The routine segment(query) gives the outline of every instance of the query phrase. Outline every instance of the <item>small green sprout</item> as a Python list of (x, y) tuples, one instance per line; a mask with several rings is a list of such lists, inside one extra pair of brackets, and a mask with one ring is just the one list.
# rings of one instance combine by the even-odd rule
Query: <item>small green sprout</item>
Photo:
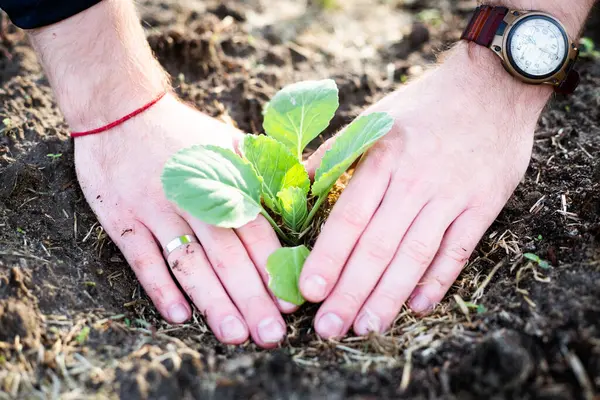
[(176, 153), (165, 165), (162, 176), (162, 182), (167, 198), (192, 215), (206, 223), (225, 228), (239, 228), (262, 215), (269, 221), (281, 240), (288, 246), (275, 251), (267, 260), (267, 270), (270, 276), (269, 287), (278, 298), (300, 306), (305, 301), (298, 288), (298, 279), (310, 251), (306, 244), (306, 233), (313, 224), (314, 218), (336, 182), (353, 163), (378, 140), (392, 129), (394, 119), (386, 113), (373, 113), (360, 117), (346, 127), (323, 157), (312, 182), (302, 162), (304, 149), (328, 127), (339, 106), (338, 89), (333, 80), (299, 82), (286, 87), (276, 94), (267, 105), (263, 113), (265, 135), (246, 135), (240, 146), (241, 157), (231, 149), (208, 145), (193, 146)]
[(23, 229), (19, 227), (17, 227), (16, 230), (19, 234), (25, 235), (26, 233), (27, 232)]
[(551, 266), (549, 262), (542, 259), (537, 255), (532, 253), (526, 253), (522, 255), (527, 259), (537, 264), (543, 269), (547, 269), (551, 268)]
[(477, 314), (482, 314), (486, 312), (487, 310), (485, 306), (481, 304), (478, 304), (480, 305), (470, 302), (465, 302), (465, 304), (469, 309), (473, 309), (476, 310)]
[(136, 319), (134, 321), (138, 326), (146, 329), (150, 329), (152, 325), (148, 322), (142, 319), (138, 319), (140, 318)]
[(56, 160), (62, 157), (63, 154), (61, 153), (50, 153), (46, 155), (46, 156), (54, 160)]
[(90, 331), (90, 329), (88, 326), (84, 326), (79, 333), (75, 339), (79, 344), (83, 344), (87, 339), (89, 335)]
[(543, 236), (540, 234), (535, 238), (533, 239), (536, 241), (541, 241), (543, 240)]
[(10, 131), (14, 126), (15, 125), (11, 118), (5, 117), (7, 118), (2, 119), (2, 123), (4, 126), (4, 127), (0, 129), (0, 133), (7, 131)]
[(421, 22), (435, 27), (439, 26), (443, 23), (443, 19), (440, 10), (436, 8), (426, 9), (422, 11), (417, 14), (417, 19)]
[(597, 50), (594, 41), (590, 38), (584, 37), (580, 39), (580, 57), (584, 58), (595, 59), (600, 59), (600, 51)]
[(315, 2), (317, 7), (324, 10), (332, 10), (336, 9), (340, 6), (339, 5), (337, 0), (316, 0)]
[(92, 281), (87, 281), (83, 283), (85, 284), (84, 285), (91, 288), (96, 287), (96, 283)]

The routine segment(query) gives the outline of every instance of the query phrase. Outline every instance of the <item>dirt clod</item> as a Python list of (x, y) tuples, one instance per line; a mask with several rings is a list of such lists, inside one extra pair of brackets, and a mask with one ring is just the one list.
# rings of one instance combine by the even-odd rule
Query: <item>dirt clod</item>
[(14, 342), (17, 335), (23, 343), (33, 343), (39, 340), (41, 334), (40, 319), (35, 309), (31, 304), (11, 298), (4, 300), (0, 300), (0, 342), (2, 341), (10, 343)]

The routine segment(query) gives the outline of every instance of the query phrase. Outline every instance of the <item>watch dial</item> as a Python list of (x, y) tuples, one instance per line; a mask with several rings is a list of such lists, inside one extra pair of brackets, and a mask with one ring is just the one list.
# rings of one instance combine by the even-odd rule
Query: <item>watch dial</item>
[(533, 77), (543, 77), (551, 75), (559, 70), (566, 58), (568, 43), (565, 35), (561, 27), (549, 18), (541, 17), (532, 17), (522, 20), (514, 29), (510, 39), (509, 48), (513, 64), (524, 73)]

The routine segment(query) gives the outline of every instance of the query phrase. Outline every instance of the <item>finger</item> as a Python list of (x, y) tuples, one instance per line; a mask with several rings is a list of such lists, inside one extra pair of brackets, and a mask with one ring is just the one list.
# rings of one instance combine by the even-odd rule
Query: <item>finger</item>
[[(269, 276), (266, 269), (268, 257), (275, 251), (281, 247), (279, 240), (273, 229), (263, 216), (259, 216), (255, 220), (236, 230), (237, 233), (253, 263), (256, 267), (262, 279), (265, 286), (268, 286)], [(285, 313), (291, 313), (297, 310), (297, 306), (293, 304), (284, 301), (273, 296), (280, 310)]]
[[(315, 328), (318, 334), (322, 337), (327, 338), (340, 336), (345, 334), (352, 324), (357, 314), (367, 298), (378, 282), (394, 256), (403, 237), (415, 218), (429, 199), (429, 192), (421, 186), (407, 184), (399, 180), (393, 179), (382, 203), (365, 231), (360, 238), (345, 267), (340, 280), (317, 313)], [(372, 327), (378, 331), (377, 327)]]
[(303, 268), (300, 279), (300, 289), (305, 298), (312, 302), (319, 302), (325, 299), (334, 286), (345, 264), (357, 241), (381, 203), (390, 181), (391, 160), (385, 151), (371, 153), (358, 168), (349, 185), (346, 187), (332, 211), (316, 243)]
[(495, 218), (487, 218), (475, 209), (469, 209), (456, 219), (446, 233), (437, 255), (412, 295), (409, 304), (413, 311), (417, 313), (425, 313), (432, 309), (436, 303), (439, 303), (458, 277), (475, 249), (479, 241)]
[(263, 347), (273, 347), (283, 339), (286, 331), (284, 322), (273, 300), (265, 288), (256, 268), (249, 257), (244, 246), (234, 231), (207, 225), (193, 218), (189, 218), (188, 222), (200, 240), (214, 270), (231, 298), (243, 316), (250, 330), (251, 336), (257, 344)]
[(134, 222), (120, 233), (112, 236), (131, 267), (142, 287), (162, 316), (171, 323), (183, 323), (191, 317), (191, 307), (171, 277), (160, 248), (148, 228), (139, 222)]
[(316, 170), (320, 164), (322, 159), (325, 154), (331, 147), (335, 141), (336, 137), (335, 136), (330, 138), (320, 145), (318, 149), (313, 153), (310, 156), (304, 163), (306, 169), (308, 173), (310, 178), (313, 179)]
[[(190, 243), (179, 247), (168, 254), (168, 261), (174, 276), (188, 296), (205, 317), (209, 326), (219, 341), (229, 344), (241, 344), (247, 340), (249, 333), (242, 316), (229, 297), (212, 268), (200, 244), (196, 243)], [(174, 238), (186, 235), (193, 235), (193, 230), (182, 218), (175, 214), (168, 216), (161, 214), (160, 223), (152, 224), (151, 228), (164, 249)], [(154, 220), (158, 223), (158, 217)]]
[(357, 334), (365, 334), (370, 330), (378, 329), (381, 333), (389, 327), (416, 286), (430, 264), (438, 250), (444, 234), (450, 224), (461, 211), (459, 206), (447, 201), (435, 200), (428, 203), (421, 211), (409, 229), (402, 241), (395, 256), (375, 289), (363, 306), (354, 325), (354, 329)]

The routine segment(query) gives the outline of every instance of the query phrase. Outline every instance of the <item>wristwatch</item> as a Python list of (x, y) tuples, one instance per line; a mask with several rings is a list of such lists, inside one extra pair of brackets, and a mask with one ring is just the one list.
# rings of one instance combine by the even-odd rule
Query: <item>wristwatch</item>
[(546, 13), (534, 11), (525, 11), (511, 10), (505, 7), (497, 7), (484, 5), (477, 8), (461, 38), (489, 48), (501, 58), (503, 65), (508, 72), (525, 83), (532, 84), (548, 84), (554, 86), (556, 92), (567, 94), (572, 94), (580, 83), (579, 73), (573, 68), (579, 56), (578, 46), (568, 37), (564, 25), (554, 17)]

